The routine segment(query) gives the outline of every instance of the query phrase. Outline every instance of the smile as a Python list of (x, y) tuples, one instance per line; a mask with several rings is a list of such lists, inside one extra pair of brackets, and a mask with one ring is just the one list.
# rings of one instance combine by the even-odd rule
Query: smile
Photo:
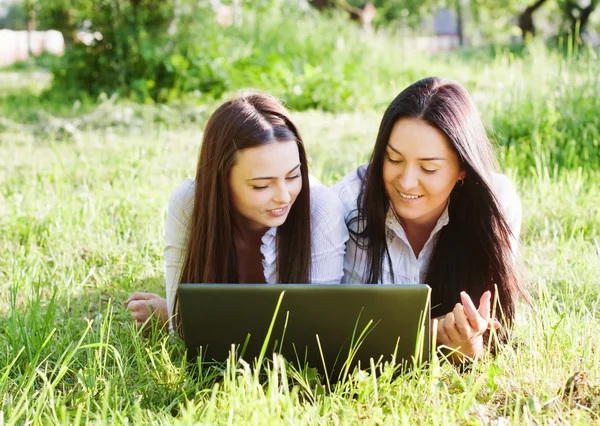
[(281, 216), (287, 212), (289, 208), (289, 205), (286, 205), (286, 206), (274, 209), (269, 210), (267, 211), (270, 215), (275, 216)]
[(411, 195), (400, 192), (398, 192), (401, 197), (406, 199), (413, 200), (417, 199), (422, 197), (422, 195)]

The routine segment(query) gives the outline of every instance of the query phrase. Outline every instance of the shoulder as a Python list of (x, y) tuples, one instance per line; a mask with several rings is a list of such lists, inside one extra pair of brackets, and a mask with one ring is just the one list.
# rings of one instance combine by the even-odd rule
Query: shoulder
[(332, 189), (328, 188), (316, 179), (311, 177), (310, 185), (311, 201), (311, 221), (315, 227), (328, 227), (333, 226), (338, 222), (343, 221), (344, 215), (342, 204)]
[(192, 178), (188, 178), (175, 188), (170, 197), (168, 207), (168, 211), (169, 215), (173, 215), (183, 222), (187, 222), (192, 214), (195, 190), (195, 180)]
[(346, 175), (337, 183), (332, 188), (332, 190), (341, 202), (344, 210), (344, 215), (347, 220), (349, 214), (357, 209), (357, 201), (363, 186), (364, 179), (367, 169), (367, 164), (364, 164)]
[(492, 183), (494, 194), (500, 208), (503, 212), (514, 235), (517, 239), (520, 232), (522, 217), (522, 209), (521, 202), (515, 187), (511, 181), (507, 176), (500, 174), (494, 174), (492, 178)]
[(520, 202), (518, 194), (514, 185), (512, 182), (506, 175), (498, 173), (494, 173), (492, 176), (492, 189), (496, 198), (501, 206), (505, 208), (509, 208), (516, 204), (520, 205)]

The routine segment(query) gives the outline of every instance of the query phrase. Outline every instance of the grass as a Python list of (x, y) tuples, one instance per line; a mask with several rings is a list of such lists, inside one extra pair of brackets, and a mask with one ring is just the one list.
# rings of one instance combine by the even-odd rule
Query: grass
[[(524, 274), (535, 299), (533, 308), (521, 307), (512, 342), (494, 359), (486, 358), (464, 373), (444, 363), (435, 362), (431, 367), (394, 381), (386, 373), (376, 381), (368, 370), (354, 376), (352, 381), (327, 393), (313, 382), (292, 377), (277, 358), (260, 378), (249, 366), (229, 364), (221, 381), (204, 372), (195, 380), (188, 373), (181, 341), (159, 333), (148, 340), (140, 337), (122, 304), (132, 290), (164, 292), (162, 259), (164, 210), (171, 190), (186, 177), (193, 175), (202, 126), (212, 106), (142, 106), (120, 101), (86, 105), (80, 108), (37, 98), (44, 83), (25, 79), (26, 71), (0, 72), (0, 204), (0, 424), (46, 423), (75, 424), (89, 423), (316, 424), (491, 424), (554, 423), (588, 424), (600, 421), (600, 321), (598, 317), (600, 278), (600, 160), (597, 111), (600, 94), (597, 60), (582, 58), (563, 58), (544, 50), (524, 59), (505, 54), (483, 65), (456, 57), (440, 58), (430, 67), (467, 83), (494, 133), (503, 165), (516, 184), (523, 201), (522, 257)], [(340, 114), (311, 111), (294, 113), (307, 145), (312, 173), (329, 185), (368, 158), (383, 108)], [(578, 380), (566, 381), (579, 371)], [(417, 57), (415, 68), (424, 67)]]

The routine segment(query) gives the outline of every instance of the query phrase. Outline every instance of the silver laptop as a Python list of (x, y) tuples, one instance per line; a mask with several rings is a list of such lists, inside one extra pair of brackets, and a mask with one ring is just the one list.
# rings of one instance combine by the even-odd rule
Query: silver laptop
[(274, 353), (282, 354), (296, 368), (313, 368), (333, 382), (353, 371), (355, 367), (370, 369), (372, 365), (381, 366), (388, 361), (403, 368), (428, 361), (430, 350), (430, 288), (426, 285), (344, 285), (290, 284), (267, 285), (263, 284), (181, 284), (178, 290), (181, 319), (189, 359), (201, 358), (203, 363), (224, 363), (230, 355), (233, 344), (236, 359), (240, 357), (250, 364), (260, 359), (272, 359)]

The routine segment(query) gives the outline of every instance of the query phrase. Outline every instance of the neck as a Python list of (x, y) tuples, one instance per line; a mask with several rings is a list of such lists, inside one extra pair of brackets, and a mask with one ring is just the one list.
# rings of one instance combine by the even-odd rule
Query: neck
[(417, 221), (413, 221), (404, 219), (400, 219), (400, 223), (404, 229), (407, 235), (413, 235), (417, 236), (418, 235), (429, 236), (435, 227), (437, 221), (432, 223), (420, 223)]
[(412, 220), (400, 217), (398, 216), (392, 204), (392, 210), (397, 220), (404, 230), (409, 243), (416, 257), (418, 257), (429, 238), (438, 221), (441, 214), (437, 215), (433, 218), (429, 218)]
[(265, 226), (256, 224), (236, 214), (233, 221), (233, 226), (234, 240), (239, 243), (246, 245), (254, 244), (258, 243), (260, 246), (262, 238), (269, 228)]

